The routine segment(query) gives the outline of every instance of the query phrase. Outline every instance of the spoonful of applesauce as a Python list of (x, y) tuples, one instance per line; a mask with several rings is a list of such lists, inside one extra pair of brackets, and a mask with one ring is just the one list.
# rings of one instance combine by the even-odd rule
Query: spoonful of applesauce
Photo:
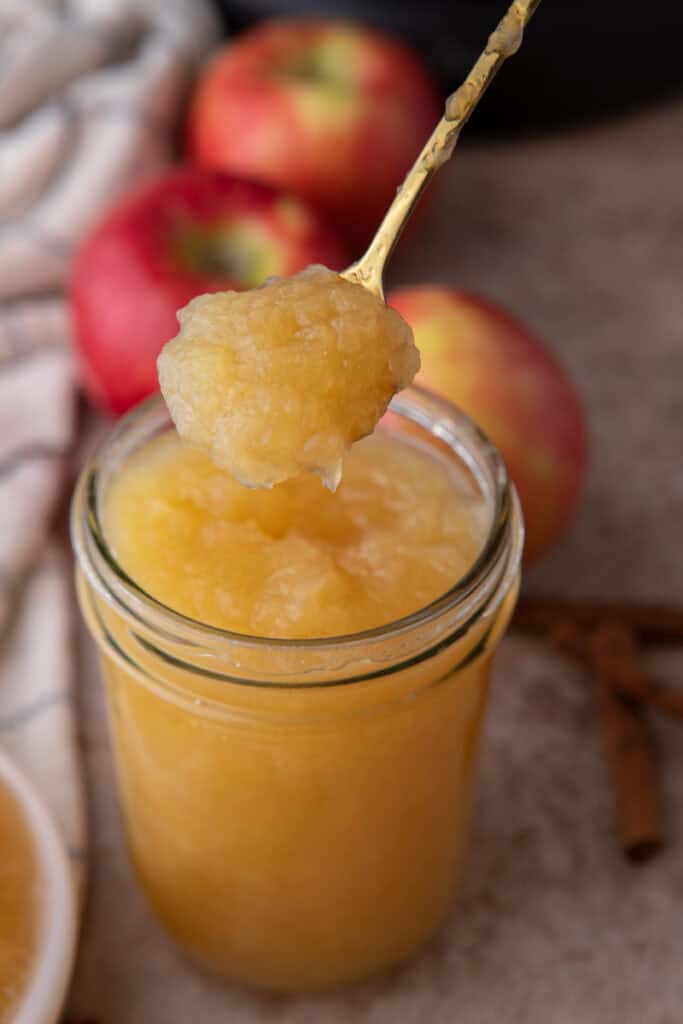
[(524, 29), (541, 0), (514, 0), (462, 85), (446, 101), (445, 112), (398, 191), (366, 253), (340, 275), (322, 266), (312, 266), (293, 276), (270, 279), (258, 288), (242, 292), (228, 291), (198, 296), (179, 312), (180, 333), (165, 346), (157, 361), (161, 390), (180, 437), (206, 451), (214, 462), (246, 486), (269, 487), (305, 471), (317, 472), (332, 491), (341, 480), (343, 457), (353, 442), (372, 432), (395, 393), (409, 384), (421, 365), (410, 328), (398, 313), (385, 305), (382, 284), (383, 270), (419, 198), (435, 171), (450, 159), (462, 129), (503, 62), (520, 48)]

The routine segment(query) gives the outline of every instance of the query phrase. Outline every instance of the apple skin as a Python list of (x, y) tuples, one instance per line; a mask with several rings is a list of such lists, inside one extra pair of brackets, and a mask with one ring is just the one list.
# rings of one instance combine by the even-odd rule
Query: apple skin
[(573, 520), (583, 488), (588, 462), (588, 434), (582, 406), (570, 378), (538, 337), (503, 310), (477, 296), (445, 285), (424, 285), (395, 289), (386, 299), (412, 326), (423, 364), (415, 382), (442, 393), (475, 420), (501, 451), (522, 502), (526, 529), (525, 561), (529, 563), (550, 551)]
[(193, 168), (182, 168), (167, 172), (136, 189), (110, 210), (84, 241), (75, 261), (69, 292), (75, 345), (85, 390), (99, 406), (118, 416), (158, 388), (156, 360), (163, 345), (178, 332), (176, 312), (198, 293), (257, 286), (269, 275), (289, 275), (314, 262), (340, 270), (349, 262), (348, 253), (334, 231), (299, 200), (259, 184), (219, 173)]
[(191, 158), (200, 165), (219, 168), (272, 184), (301, 196), (326, 214), (351, 243), (357, 256), (368, 242), (400, 184), (441, 115), (441, 100), (429, 70), (419, 56), (403, 43), (361, 24), (332, 20), (284, 18), (264, 22), (242, 34), (219, 51), (201, 77), (189, 112), (188, 141)]

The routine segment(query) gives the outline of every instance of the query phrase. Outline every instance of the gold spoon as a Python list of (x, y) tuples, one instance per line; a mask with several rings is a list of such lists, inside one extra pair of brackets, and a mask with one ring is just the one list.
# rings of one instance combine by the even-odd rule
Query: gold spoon
[(383, 301), (384, 297), (382, 279), (384, 268), (420, 196), (436, 170), (450, 159), (462, 129), (495, 75), (506, 59), (519, 49), (525, 28), (541, 0), (515, 0), (490, 36), (486, 46), (463, 83), (446, 101), (444, 114), (426, 143), (393, 200), (365, 254), (340, 274), (342, 278), (367, 288)]

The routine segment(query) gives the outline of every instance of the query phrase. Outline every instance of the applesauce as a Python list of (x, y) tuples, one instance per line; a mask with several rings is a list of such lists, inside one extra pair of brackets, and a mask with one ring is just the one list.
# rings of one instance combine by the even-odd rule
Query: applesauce
[(0, 780), (0, 1024), (10, 1024), (14, 1016), (14, 1012), (27, 986), (33, 969), (38, 946), (40, 921), (39, 908), (40, 882), (37, 856), (29, 826), (15, 795), (4, 782)]
[(365, 287), (350, 281), (322, 266), (310, 266), (296, 275), (272, 278), (259, 287), (245, 292), (228, 291), (199, 295), (178, 312), (181, 332), (164, 346), (158, 360), (160, 388), (180, 436), (205, 451), (214, 462), (248, 487), (269, 487), (307, 471), (317, 473), (332, 491), (340, 484), (343, 458), (352, 444), (373, 431), (395, 393), (410, 384), (421, 363), (410, 327), (401, 316)]
[(414, 388), (396, 397), (375, 436), (352, 450), (338, 494), (329, 496), (312, 476), (265, 492), (235, 491), (204, 458), (169, 439), (169, 415), (157, 398), (123, 419), (82, 474), (74, 500), (72, 521), (82, 609), (100, 650), (109, 705), (118, 778), (131, 855), (138, 877), (158, 918), (196, 961), (235, 982), (276, 991), (316, 991), (356, 981), (403, 961), (426, 940), (448, 911), (461, 879), (467, 837), (474, 764), (493, 654), (516, 597), (522, 536), (518, 502), (496, 452), (463, 414), (426, 392)]

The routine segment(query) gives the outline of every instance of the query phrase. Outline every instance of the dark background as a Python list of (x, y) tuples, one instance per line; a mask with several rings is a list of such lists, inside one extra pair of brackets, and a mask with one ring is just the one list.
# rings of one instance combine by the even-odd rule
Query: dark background
[[(524, 61), (512, 61), (500, 72), (505, 88), (498, 87), (488, 95), (467, 133), (505, 134), (507, 130), (545, 128), (626, 109), (683, 86), (683, 1), (675, 0), (544, 0), (542, 17), (536, 17), (529, 28), (524, 46)], [(300, 14), (357, 18), (401, 35), (422, 50), (446, 90), (456, 86), (466, 74), (507, 5), (506, 0), (365, 0), (293, 0), (217, 0), (227, 30), (236, 30), (263, 16)]]

